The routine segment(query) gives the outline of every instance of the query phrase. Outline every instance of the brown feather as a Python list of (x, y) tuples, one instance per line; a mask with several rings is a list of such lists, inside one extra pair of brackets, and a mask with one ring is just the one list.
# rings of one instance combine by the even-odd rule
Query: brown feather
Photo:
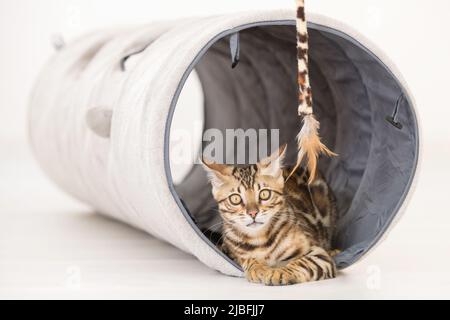
[(337, 156), (337, 154), (328, 149), (321, 141), (318, 132), (320, 125), (312, 114), (304, 117), (303, 120), (303, 126), (297, 137), (298, 151), (297, 162), (287, 179), (289, 179), (302, 163), (304, 159), (310, 175), (308, 182), (309, 184), (313, 182), (316, 176), (318, 158), (322, 154), (329, 156)]

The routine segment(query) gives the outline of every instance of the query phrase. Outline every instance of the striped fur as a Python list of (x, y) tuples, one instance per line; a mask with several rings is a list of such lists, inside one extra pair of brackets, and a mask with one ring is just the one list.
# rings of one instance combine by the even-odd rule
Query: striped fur
[(337, 156), (331, 151), (320, 141), (319, 132), (320, 125), (313, 113), (313, 101), (308, 69), (308, 54), (309, 50), (308, 41), (308, 33), (304, 5), (304, 0), (297, 0), (297, 17), (296, 21), (297, 33), (297, 53), (298, 75), (298, 86), (299, 90), (298, 113), (303, 120), (303, 126), (297, 137), (298, 151), (297, 162), (295, 166), (291, 171), (292, 175), (305, 159), (307, 168), (310, 173), (309, 183), (313, 183), (317, 170), (317, 159), (322, 154), (329, 156)]
[(309, 175), (304, 169), (297, 169), (292, 178), (285, 182), (289, 169), (282, 169), (282, 162), (285, 152), (285, 147), (278, 152), (257, 164), (244, 167), (235, 167), (204, 162), (206, 170), (216, 185), (213, 189), (213, 195), (217, 202), (223, 222), (223, 250), (242, 266), (249, 281), (263, 283), (269, 285), (284, 285), (331, 278), (335, 277), (336, 269), (331, 254), (331, 241), (335, 220), (336, 211), (334, 197), (326, 182), (320, 176), (308, 185)]

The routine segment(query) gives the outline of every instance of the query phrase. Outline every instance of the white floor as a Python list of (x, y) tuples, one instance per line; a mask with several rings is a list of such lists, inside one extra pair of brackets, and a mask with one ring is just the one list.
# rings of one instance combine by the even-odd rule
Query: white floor
[(60, 192), (43, 176), (26, 148), (22, 148), (10, 159), (2, 157), (0, 189), (0, 298), (107, 298), (238, 299), (305, 299), (328, 298), (332, 299), (371, 298), (450, 298), (450, 248), (449, 243), (450, 211), (446, 205), (448, 185), (448, 173), (443, 171), (450, 158), (429, 156), (412, 203), (403, 218), (384, 243), (365, 259), (343, 272), (334, 280), (287, 287), (266, 287), (248, 283), (243, 279), (227, 277), (207, 268), (193, 257), (140, 231), (100, 216)]

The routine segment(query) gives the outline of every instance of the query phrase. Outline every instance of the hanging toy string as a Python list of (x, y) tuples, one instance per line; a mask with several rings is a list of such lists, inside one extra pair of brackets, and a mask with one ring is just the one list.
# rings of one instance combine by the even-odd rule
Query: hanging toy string
[(303, 125), (297, 137), (298, 150), (297, 161), (295, 166), (288, 178), (295, 172), (300, 165), (304, 162), (309, 172), (309, 184), (314, 181), (316, 174), (318, 157), (322, 154), (329, 156), (336, 156), (336, 154), (329, 150), (321, 141), (319, 135), (320, 124), (315, 117), (313, 113), (312, 100), (312, 93), (308, 70), (308, 33), (304, 5), (304, 0), (297, 0), (297, 16), (296, 20), (297, 34), (297, 51), (298, 73), (298, 89), (299, 87), (298, 114), (302, 119)]

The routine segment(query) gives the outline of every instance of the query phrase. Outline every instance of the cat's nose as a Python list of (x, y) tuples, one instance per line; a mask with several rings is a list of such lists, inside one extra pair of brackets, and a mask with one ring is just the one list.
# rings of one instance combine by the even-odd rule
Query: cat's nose
[(254, 219), (258, 213), (258, 211), (256, 210), (248, 210), (247, 213), (249, 215)]

